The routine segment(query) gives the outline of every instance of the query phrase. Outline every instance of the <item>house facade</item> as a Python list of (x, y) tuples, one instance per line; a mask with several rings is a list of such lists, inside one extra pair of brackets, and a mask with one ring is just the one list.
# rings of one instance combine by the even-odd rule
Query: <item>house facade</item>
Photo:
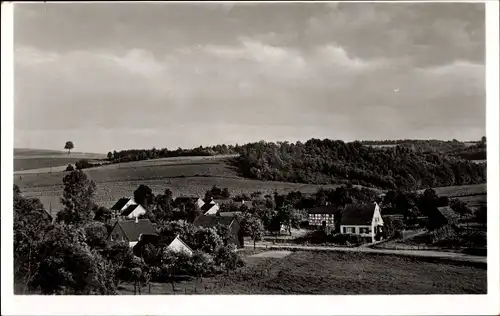
[(327, 205), (325, 206), (316, 207), (308, 211), (308, 222), (309, 226), (316, 227), (330, 227), (335, 228), (335, 214), (338, 208), (333, 205)]
[(344, 234), (354, 234), (359, 235), (363, 238), (371, 242), (374, 242), (382, 239), (383, 228), (384, 224), (381, 214), (379, 205), (376, 202), (371, 204), (366, 204), (356, 205), (352, 204), (345, 207), (341, 214), (340, 231)]

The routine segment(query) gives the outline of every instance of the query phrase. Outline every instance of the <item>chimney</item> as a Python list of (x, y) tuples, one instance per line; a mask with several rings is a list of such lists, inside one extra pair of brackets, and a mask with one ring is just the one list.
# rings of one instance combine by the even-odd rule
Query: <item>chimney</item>
[(135, 217), (135, 222), (138, 223), (138, 216)]

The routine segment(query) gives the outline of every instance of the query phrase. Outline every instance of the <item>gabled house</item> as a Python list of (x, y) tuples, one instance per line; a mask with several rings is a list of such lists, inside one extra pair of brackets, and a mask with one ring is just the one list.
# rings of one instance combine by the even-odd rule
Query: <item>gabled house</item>
[(113, 218), (121, 217), (123, 219), (133, 219), (138, 217), (146, 213), (146, 211), (141, 205), (136, 203), (133, 198), (120, 198), (111, 208)]
[(438, 229), (447, 226), (453, 226), (458, 224), (459, 216), (452, 208), (448, 206), (442, 207), (437, 207), (434, 212), (430, 212), (429, 217), (429, 229)]
[(145, 214), (147, 212), (146, 211), (140, 204), (136, 204), (134, 205), (130, 205), (126, 208), (120, 213), (120, 216), (125, 219), (132, 219), (137, 218), (141, 215)]
[(158, 236), (154, 227), (149, 219), (136, 219), (134, 220), (117, 221), (108, 237), (108, 242), (127, 242), (129, 245), (129, 247), (134, 247), (140, 240), (146, 236)]
[(178, 235), (170, 241), (169, 242), (167, 248), (168, 249), (174, 252), (183, 252), (192, 257), (193, 251)]
[(362, 204), (358, 205), (354, 204), (347, 205), (341, 213), (340, 229), (342, 234), (355, 234), (370, 240), (372, 242), (381, 240), (382, 236), (384, 223), (381, 214), (379, 205), (376, 203), (370, 203), (366, 204)]
[(199, 215), (195, 220), (192, 225), (203, 227), (211, 227), (216, 228), (218, 224), (227, 228), (228, 234), (226, 237), (228, 245), (234, 245), (239, 248), (242, 248), (244, 245), (243, 233), (239, 223), (235, 216), (231, 217), (227, 216), (203, 215)]
[(324, 205), (326, 206), (321, 206), (313, 208), (308, 211), (308, 220), (309, 226), (318, 227), (330, 227), (335, 228), (335, 215), (339, 209), (334, 205)]
[(220, 208), (218, 204), (212, 203), (206, 203), (200, 208), (202, 211), (204, 216), (205, 215), (216, 215)]

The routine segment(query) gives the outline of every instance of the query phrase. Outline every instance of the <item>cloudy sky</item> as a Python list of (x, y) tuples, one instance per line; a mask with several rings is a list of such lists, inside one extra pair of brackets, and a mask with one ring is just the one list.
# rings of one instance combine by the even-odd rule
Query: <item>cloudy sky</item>
[(16, 3), (15, 8), (15, 147), (62, 149), (66, 140), (73, 140), (77, 151), (105, 152), (115, 149), (163, 147), (173, 148), (264, 140), (306, 140), (313, 137), (350, 140), (420, 138), (473, 140), (485, 135), (485, 58), (484, 5), (460, 3), (344, 3), (212, 4), (164, 3), (36, 3), (28, 4)]

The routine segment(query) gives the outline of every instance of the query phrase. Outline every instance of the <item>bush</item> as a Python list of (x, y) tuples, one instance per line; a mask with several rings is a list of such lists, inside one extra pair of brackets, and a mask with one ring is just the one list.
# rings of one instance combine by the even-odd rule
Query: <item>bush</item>
[(396, 239), (401, 239), (403, 238), (403, 234), (401, 230), (398, 229), (394, 231), (392, 235), (393, 238)]
[(70, 171), (70, 172), (75, 170), (74, 166), (72, 164), (68, 164), (68, 166), (67, 166), (65, 171)]
[(93, 167), (93, 165), (92, 164), (88, 162), (88, 160), (83, 159), (78, 161), (75, 164), (76, 169), (79, 170)]

